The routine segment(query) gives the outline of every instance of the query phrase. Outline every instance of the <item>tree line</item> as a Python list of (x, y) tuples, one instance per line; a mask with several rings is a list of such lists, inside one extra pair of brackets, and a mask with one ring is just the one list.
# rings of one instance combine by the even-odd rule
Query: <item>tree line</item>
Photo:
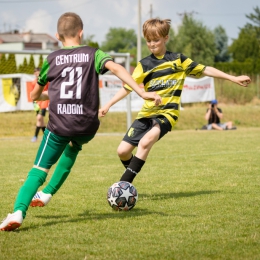
[[(167, 50), (174, 52), (180, 52), (197, 62), (218, 68), (228, 73), (254, 75), (259, 74), (260, 70), (260, 7), (254, 7), (252, 13), (246, 15), (248, 21), (243, 28), (240, 28), (238, 38), (233, 40), (232, 44), (228, 47), (228, 37), (224, 28), (221, 26), (216, 27), (213, 31), (209, 29), (201, 22), (195, 19), (192, 14), (184, 14), (181, 25), (179, 27), (177, 32), (172, 29), (170, 31), (170, 38), (167, 44)], [(106, 51), (125, 52), (129, 52), (134, 58), (131, 65), (135, 66), (137, 62), (136, 60), (137, 46), (137, 35), (133, 29), (115, 28), (111, 28), (106, 35), (105, 40), (100, 46), (102, 50)], [(93, 34), (84, 41), (88, 44), (99, 48), (98, 42), (93, 42)], [(144, 38), (142, 40), (142, 57), (149, 55)]]
[(15, 57), (15, 54), (11, 54), (5, 55), (7, 54), (1, 54), (0, 61), (0, 74), (7, 74), (20, 73), (33, 74), (34, 72), (35, 67), (41, 67), (43, 63), (43, 57), (41, 54), (39, 58), (38, 64), (35, 64), (35, 61), (33, 55), (30, 55), (29, 60), (28, 62), (26, 57), (24, 57), (23, 62), (23, 63), (18, 66), (17, 65)]
[[(167, 50), (174, 52), (180, 52), (197, 62), (218, 68), (228, 73), (254, 75), (259, 74), (260, 70), (260, 9), (258, 6), (254, 8), (252, 13), (246, 15), (249, 21), (245, 25), (239, 32), (238, 38), (233, 40), (232, 44), (228, 47), (228, 37), (224, 28), (221, 26), (216, 27), (213, 31), (209, 29), (201, 22), (195, 19), (192, 14), (184, 14), (181, 25), (179, 27), (177, 32), (171, 28), (170, 33), (170, 38), (167, 44)], [(108, 52), (114, 51), (120, 53), (130, 53), (133, 58), (131, 65), (136, 66), (137, 62), (136, 58), (137, 48), (137, 35), (133, 29), (117, 28), (110, 28), (105, 37), (105, 41), (100, 45), (94, 41), (94, 35), (87, 36), (82, 43), (94, 47), (98, 48)], [(40, 55), (39, 64), (36, 65), (32, 54), (28, 62), (25, 57), (23, 63), (17, 67), (14, 54), (9, 54), (7, 58), (6, 54), (1, 54), (0, 61), (0, 74), (21, 73), (33, 74), (34, 67), (41, 67), (43, 59)], [(146, 42), (142, 38), (142, 57), (148, 56), (149, 52), (146, 46)]]

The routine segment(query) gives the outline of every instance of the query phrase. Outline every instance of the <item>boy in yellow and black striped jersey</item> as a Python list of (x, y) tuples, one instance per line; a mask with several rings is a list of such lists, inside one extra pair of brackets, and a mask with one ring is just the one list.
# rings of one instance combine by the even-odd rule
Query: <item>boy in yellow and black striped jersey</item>
[[(160, 95), (162, 100), (161, 104), (155, 105), (153, 101), (145, 100), (144, 104), (130, 128), (119, 145), (117, 152), (120, 159), (126, 169), (119, 181), (125, 181), (132, 182), (144, 164), (153, 145), (168, 132), (172, 130), (179, 118), (179, 113), (181, 97), (184, 81), (187, 76), (199, 77), (204, 76), (208, 76), (228, 80), (246, 88), (251, 81), (248, 76), (232, 76), (212, 67), (199, 64), (187, 57), (181, 53), (174, 53), (166, 50), (166, 43), (169, 37), (169, 32), (171, 20), (167, 19), (163, 20), (159, 19), (149, 19), (143, 25), (143, 34), (151, 54), (147, 57), (138, 62), (137, 66), (134, 71), (132, 77), (139, 84), (143, 84), (146, 92), (155, 92)], [(133, 90), (126, 84), (105, 106), (100, 109), (99, 113), (100, 117), (105, 116), (111, 106), (129, 94)], [(132, 153), (135, 147), (137, 147), (136, 155)]]

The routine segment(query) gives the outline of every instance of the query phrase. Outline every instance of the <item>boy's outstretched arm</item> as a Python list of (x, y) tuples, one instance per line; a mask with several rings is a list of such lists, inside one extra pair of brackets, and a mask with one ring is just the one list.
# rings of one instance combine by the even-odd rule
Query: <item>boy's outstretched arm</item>
[(113, 97), (109, 102), (99, 109), (99, 117), (104, 117), (109, 110), (110, 107), (125, 97), (131, 92), (122, 87)]
[(109, 70), (115, 75), (119, 78), (126, 84), (130, 86), (138, 95), (144, 99), (150, 100), (154, 100), (156, 106), (157, 105), (161, 104), (161, 97), (155, 92), (146, 92), (141, 89), (124, 67), (112, 61), (108, 61), (107, 63), (106, 61), (105, 67)]
[(247, 86), (251, 81), (251, 79), (247, 76), (243, 75), (239, 76), (233, 76), (229, 74), (223, 72), (213, 67), (207, 66), (204, 71), (203, 74), (203, 75), (211, 77), (223, 79), (228, 80), (237, 84), (241, 86), (247, 87)]

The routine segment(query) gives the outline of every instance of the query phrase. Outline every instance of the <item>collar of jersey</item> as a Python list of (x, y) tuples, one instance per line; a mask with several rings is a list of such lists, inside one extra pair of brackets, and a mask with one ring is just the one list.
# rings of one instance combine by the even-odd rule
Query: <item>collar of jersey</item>
[(154, 54), (154, 58), (155, 57), (158, 59), (163, 59), (165, 55), (166, 54), (159, 56), (155, 56)]
[(79, 45), (75, 46), (70, 46), (62, 47), (62, 49), (69, 49), (78, 48), (83, 46), (85, 45)]

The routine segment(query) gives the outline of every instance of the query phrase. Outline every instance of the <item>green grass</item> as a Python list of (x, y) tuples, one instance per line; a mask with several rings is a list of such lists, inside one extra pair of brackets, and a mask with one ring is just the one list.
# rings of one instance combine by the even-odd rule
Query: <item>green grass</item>
[[(0, 113), (0, 137), (15, 137), (24, 136), (31, 137), (34, 135), (36, 119), (34, 111), (27, 111), (23, 112), (19, 111), (19, 112)], [(233, 121), (237, 127), (260, 127), (260, 100), (256, 99), (255, 101), (245, 105), (225, 104), (220, 102), (219, 106), (223, 111), (224, 117), (222, 121)], [(204, 116), (207, 108), (207, 104), (204, 103), (200, 104), (184, 104), (183, 106), (184, 110), (181, 111), (179, 121), (175, 126), (175, 130), (187, 130), (199, 128), (206, 123)], [(126, 113), (111, 113), (106, 114), (106, 117), (100, 119), (101, 123), (98, 133), (123, 133), (127, 130), (126, 121)], [(132, 119), (136, 117), (137, 112), (132, 112)], [(46, 121), (48, 118), (48, 113), (45, 119)]]
[[(206, 259), (255, 260), (260, 259), (260, 207), (260, 177), (259, 173), (260, 143), (259, 127), (240, 127), (235, 131), (203, 131), (187, 130), (175, 130), (168, 134), (154, 146), (141, 172), (133, 182), (139, 193), (139, 199), (134, 209), (128, 212), (113, 212), (106, 201), (106, 193), (109, 186), (120, 178), (123, 168), (116, 155), (116, 149), (122, 137), (121, 135), (97, 135), (81, 152), (68, 179), (46, 207), (42, 208), (29, 208), (24, 224), (15, 232), (0, 232), (0, 259), (22, 260), (41, 259), (55, 260), (112, 259), (159, 259), (182, 259), (202, 260)], [(0, 144), (0, 196), (1, 200), (0, 217), (4, 218), (12, 209), (16, 194), (32, 165), (39, 143), (31, 143), (29, 137), (2, 137)]]
[(251, 102), (255, 99), (260, 97), (259, 95), (260, 91), (260, 86), (255, 77), (251, 77), (252, 82), (250, 84), (247, 88), (239, 86), (229, 81), (227, 81), (219, 79), (214, 79), (216, 97), (221, 101), (225, 103), (244, 104), (250, 103)]

